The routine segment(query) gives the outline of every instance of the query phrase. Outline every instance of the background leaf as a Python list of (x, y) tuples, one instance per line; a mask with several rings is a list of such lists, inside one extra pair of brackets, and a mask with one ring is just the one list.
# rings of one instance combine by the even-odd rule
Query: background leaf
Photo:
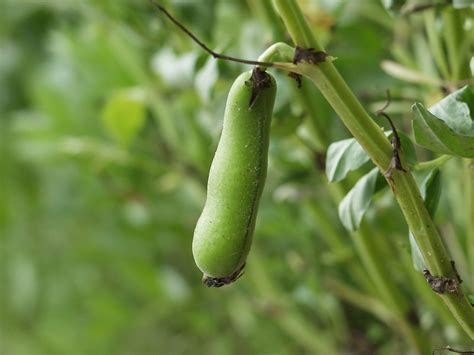
[(412, 125), (416, 143), (426, 148), (439, 153), (472, 158), (474, 157), (474, 137), (459, 134), (455, 132), (443, 121), (439, 119), (424, 108), (422, 104), (416, 102), (413, 107), (415, 114), (415, 120), (412, 121)]
[[(418, 171), (414, 173), (415, 178), (420, 189), (420, 191), (426, 207), (433, 218), (438, 206), (441, 194), (441, 176), (439, 168), (429, 170), (423, 171)], [(410, 230), (409, 232), (409, 239), (413, 263), (415, 269), (420, 272), (427, 268), (420, 250)]]
[(457, 9), (461, 9), (469, 7), (474, 8), (474, 0), (453, 0), (452, 2), (452, 6)]
[(474, 93), (471, 87), (466, 86), (445, 97), (437, 103), (429, 108), (429, 111), (438, 118), (442, 120), (454, 131), (459, 134), (473, 136), (474, 134), (474, 125), (471, 113), (474, 106)]
[(437, 209), (441, 194), (441, 176), (440, 171), (437, 167), (435, 169), (423, 171), (418, 171), (414, 173), (414, 175), (420, 189), (420, 192), (430, 215), (433, 217)]
[(385, 185), (379, 182), (383, 181), (383, 179), (379, 172), (379, 168), (374, 168), (368, 173), (360, 178), (351, 190), (347, 194), (340, 203), (338, 209), (339, 217), (345, 228), (351, 231), (356, 230), (359, 226), (365, 213), (370, 205), (373, 195)]
[(217, 61), (211, 56), (205, 63), (203, 67), (197, 72), (194, 84), (202, 100), (206, 103), (209, 101), (213, 87), (218, 78), (218, 70)]
[(382, 3), (386, 10), (390, 11), (392, 13), (398, 14), (400, 9), (404, 6), (407, 1), (408, 0), (381, 0)]
[(123, 145), (128, 146), (143, 127), (145, 120), (144, 94), (140, 90), (132, 89), (133, 90), (121, 91), (116, 93), (108, 99), (103, 109), (101, 116), (103, 124), (110, 135), (118, 142)]
[(329, 147), (327, 152), (326, 169), (326, 173), (327, 177), (330, 182), (339, 181), (345, 178), (349, 172), (357, 169), (369, 161), (369, 157), (357, 141), (353, 137), (332, 143)]
[[(367, 154), (360, 145), (353, 137), (332, 143), (328, 148), (326, 162), (326, 175), (329, 181), (332, 182), (343, 180), (347, 176), (349, 172), (356, 170), (361, 167), (370, 160)], [(398, 131), (401, 143), (402, 149), (404, 153), (407, 164), (413, 166), (417, 161), (416, 153), (414, 145), (410, 137), (402, 131)], [(386, 131), (385, 134), (389, 140), (392, 138), (392, 131)]]
[[(406, 277), (413, 261), (405, 256), (408, 245), (405, 220), (389, 191), (377, 195), (364, 214), (359, 237), (367, 238), (367, 251), (376, 256), (374, 268), (354, 238), (339, 221), (337, 201), (350, 190), (360, 172), (340, 174), (347, 178), (329, 187), (322, 171), (322, 157), (331, 143), (349, 136), (347, 131), (321, 93), (306, 80), (299, 91), (285, 73), (270, 69), (278, 81), (266, 184), (260, 204), (255, 236), (245, 275), (234, 284), (218, 290), (204, 288), (190, 249), (193, 229), (205, 202), (207, 173), (219, 139), (228, 91), (236, 77), (249, 66), (214, 60), (145, 1), (116, 0), (110, 1), (23, 1), (3, 0), (0, 15), (0, 187), (0, 245), (8, 250), (0, 259), (0, 353), (11, 355), (65, 354), (70, 355), (97, 354), (104, 355), (207, 354), (212, 355), (267, 354), (416, 353), (409, 334), (399, 328), (409, 305), (424, 321), (409, 325), (430, 350), (443, 343), (467, 348), (472, 342), (442, 309), (445, 304), (415, 277)], [(363, 105), (372, 111), (383, 106), (386, 99), (383, 88), (392, 90), (392, 103), (387, 111), (401, 130), (411, 118), (412, 99), (442, 97), (441, 84), (445, 79), (433, 64), (422, 15), (390, 16), (379, 1), (298, 1), (323, 45), (338, 56), (337, 68)], [(255, 59), (273, 42), (288, 41), (287, 32), (270, 1), (164, 0), (160, 3), (210, 47), (237, 57)], [(443, 172), (443, 194), (437, 217), (448, 231), (467, 229), (461, 159), (453, 159)], [(431, 12), (443, 55), (447, 55), (449, 40), (444, 34), (443, 11), (453, 9), (447, 6)], [(461, 276), (470, 273), (470, 264), (461, 262), (467, 240), (463, 232), (448, 240), (461, 257), (455, 256)], [(114, 101), (130, 101), (144, 119), (118, 121), (124, 110), (114, 108)], [(408, 74), (397, 80), (380, 70), (383, 60), (390, 60)], [(400, 133), (406, 158), (411, 160), (411, 145)], [(143, 105), (131, 88), (142, 90), (147, 102)], [(384, 297), (381, 285), (388, 282), (392, 297)], [(378, 173), (375, 191), (387, 184)], [(473, 37), (466, 31), (463, 36), (472, 48)], [(117, 112), (104, 119), (105, 109)], [(413, 76), (424, 80), (402, 81)]]
[[(403, 131), (397, 130), (397, 132), (400, 138), (400, 142), (402, 151), (403, 152), (406, 163), (410, 166), (412, 166), (417, 163), (417, 159), (415, 147), (413, 143), (411, 138), (405, 133)], [(392, 136), (390, 133), (390, 140)]]

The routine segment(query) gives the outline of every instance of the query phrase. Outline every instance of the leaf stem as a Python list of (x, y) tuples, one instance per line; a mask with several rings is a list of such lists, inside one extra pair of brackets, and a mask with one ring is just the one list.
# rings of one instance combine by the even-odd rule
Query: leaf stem
[[(300, 63), (291, 70), (310, 78), (326, 98), (346, 126), (368, 154), (371, 159), (383, 172), (389, 165), (392, 153), (392, 149), (381, 128), (373, 121), (352, 92), (331, 61), (326, 61), (318, 64)], [(388, 181), (405, 217), (407, 223), (419, 246), (426, 263), (434, 275), (455, 278), (455, 274), (451, 266), (450, 259), (439, 234), (424, 204), (417, 185), (411, 173), (395, 171)], [(305, 48), (314, 48), (318, 50), (323, 50), (315, 38), (295, 0), (273, 0), (276, 7), (296, 45)], [(458, 321), (469, 336), (474, 339), (474, 310), (465, 295), (461, 291), (457, 293), (445, 293), (440, 295)]]
[(439, 157), (429, 161), (417, 163), (413, 168), (415, 170), (425, 170), (435, 168), (442, 166), (445, 162), (449, 161), (454, 156), (445, 154), (446, 155), (442, 155)]

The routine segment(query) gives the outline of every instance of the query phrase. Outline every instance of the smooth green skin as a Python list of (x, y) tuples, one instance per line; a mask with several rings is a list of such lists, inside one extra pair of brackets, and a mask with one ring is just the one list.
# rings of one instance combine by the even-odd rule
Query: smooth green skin
[(259, 201), (264, 185), (266, 176), (270, 126), (276, 91), (276, 82), (271, 76), (272, 86), (261, 91), (250, 109), (249, 104), (253, 87), (247, 83), (251, 76), (251, 72), (245, 72), (237, 78), (231, 88), (227, 99), (222, 134), (210, 169), (205, 207), (197, 223), (194, 233), (192, 249), (195, 261), (200, 270), (207, 276), (221, 278), (229, 276), (245, 263), (251, 245)]

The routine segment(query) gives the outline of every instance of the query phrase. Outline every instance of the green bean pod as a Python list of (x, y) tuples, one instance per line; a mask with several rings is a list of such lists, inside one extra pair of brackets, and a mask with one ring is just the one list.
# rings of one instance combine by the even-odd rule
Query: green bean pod
[(231, 283), (241, 276), (252, 241), (259, 202), (266, 178), (270, 127), (276, 91), (276, 83), (272, 76), (260, 69), (256, 68), (254, 70), (241, 74), (235, 81), (230, 90), (227, 100), (222, 133), (209, 173), (206, 204), (195, 228), (192, 247), (195, 261), (200, 270), (204, 273), (203, 283), (210, 287), (218, 287)]

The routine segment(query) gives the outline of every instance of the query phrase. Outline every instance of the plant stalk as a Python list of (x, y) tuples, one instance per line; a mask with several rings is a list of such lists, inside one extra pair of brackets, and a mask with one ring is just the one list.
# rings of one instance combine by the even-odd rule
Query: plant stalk
[(252, 251), (252, 257), (251, 261), (252, 267), (252, 273), (249, 273), (254, 289), (264, 301), (268, 302), (270, 307), (274, 307), (275, 311), (271, 313), (274, 318), (275, 323), (286, 333), (293, 338), (307, 350), (312, 353), (321, 354), (337, 354), (336, 348), (330, 337), (325, 336), (323, 329), (311, 323), (308, 323), (291, 300), (287, 299), (281, 292), (270, 276), (261, 262), (263, 259), (259, 254), (258, 246), (255, 246)]
[[(464, 172), (465, 192), (465, 196), (467, 200), (466, 209), (466, 227), (467, 257), (469, 269), (472, 272), (474, 269), (474, 160), (470, 159), (464, 159)], [(474, 288), (474, 275), (467, 275), (471, 277), (466, 282), (472, 291)]]
[[(373, 121), (352, 92), (331, 61), (327, 60), (316, 65), (304, 62), (294, 66), (292, 70), (311, 79), (329, 102), (349, 130), (365, 150), (373, 162), (384, 172), (389, 165), (392, 154), (392, 148), (379, 126)], [(451, 265), (449, 257), (442, 240), (425, 206), (416, 182), (410, 172), (395, 171), (388, 181), (419, 247), (431, 273), (436, 276), (442, 276), (452, 278), (456, 277)], [(313, 35), (311, 30), (295, 0), (274, 0), (275, 5), (286, 26), (295, 44), (304, 48), (313, 48), (318, 51), (324, 51)], [(460, 291), (456, 293), (445, 293), (440, 295), (458, 321), (469, 336), (474, 339), (474, 309), (464, 294)]]
[(431, 10), (424, 11), (424, 22), (430, 48), (431, 48), (431, 52), (443, 79), (446, 80), (450, 79), (449, 73), (448, 66), (445, 55), (443, 49), (443, 45), (440, 37), (436, 28), (436, 16), (435, 10)]
[(466, 45), (463, 26), (464, 17), (463, 16), (462, 11), (450, 8), (446, 8), (443, 12), (444, 33), (451, 76), (450, 80), (455, 81), (469, 77), (469, 65), (468, 65), (470, 57), (468, 49)]

